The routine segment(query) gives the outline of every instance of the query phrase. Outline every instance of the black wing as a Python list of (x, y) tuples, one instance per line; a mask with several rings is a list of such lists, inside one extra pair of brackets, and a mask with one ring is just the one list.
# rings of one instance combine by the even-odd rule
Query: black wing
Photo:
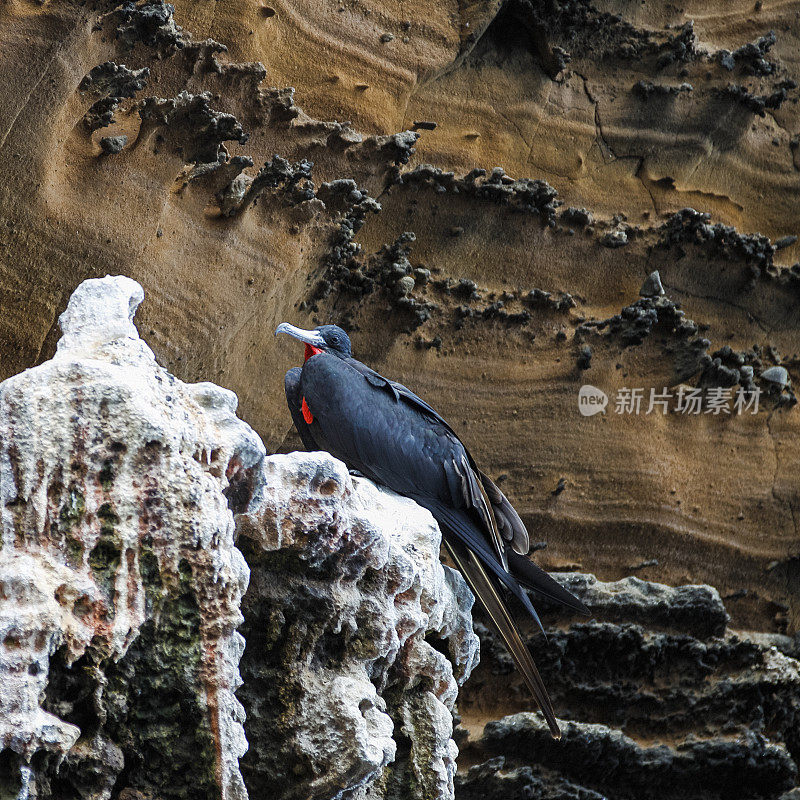
[(332, 452), (341, 454), (341, 459), (369, 477), (405, 495), (419, 495), (421, 503), (426, 498), (439, 501), (454, 509), (463, 510), (472, 515), (493, 546), (496, 555), (507, 572), (506, 544), (500, 532), (489, 497), (471, 458), (456, 434), (430, 407), (402, 386), (389, 381), (353, 359), (343, 360), (323, 353), (309, 360), (304, 367), (301, 382), (302, 392), (318, 422), (309, 426), (313, 438)]
[[(464, 540), (498, 578), (525, 603), (528, 597), (516, 582), (584, 614), (589, 614), (587, 607), (526, 557), (528, 533), (518, 515), (500, 489), (476, 467), (472, 458), (450, 425), (428, 404), (402, 384), (387, 379), (360, 362), (323, 354), (309, 360), (302, 371), (301, 388), (316, 420), (308, 426), (299, 411), (292, 413), (299, 431), (313, 441), (306, 447), (327, 450), (367, 477), (413, 499), (431, 511), (435, 518)], [(295, 407), (299, 409), (300, 395), (298, 391)], [(525, 548), (515, 547), (524, 539)]]
[(527, 555), (531, 546), (526, 527), (501, 490), (483, 473), (478, 469), (471, 455), (449, 424), (426, 402), (404, 385), (386, 378), (357, 360), (350, 358), (346, 362), (366, 378), (371, 385), (385, 391), (399, 401), (404, 402), (447, 430), (463, 449), (465, 463), (456, 466), (456, 471), (464, 474), (469, 504), (483, 520), (504, 566), (508, 569), (505, 542), (509, 542), (513, 550), (522, 555)]

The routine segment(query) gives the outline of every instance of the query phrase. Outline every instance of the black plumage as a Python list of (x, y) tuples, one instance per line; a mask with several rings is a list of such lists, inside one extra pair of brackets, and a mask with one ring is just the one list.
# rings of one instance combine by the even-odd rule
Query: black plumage
[(349, 338), (339, 327), (328, 325), (307, 332), (284, 323), (275, 331), (288, 333), (306, 344), (306, 360), (302, 368), (290, 369), (285, 378), (286, 397), (295, 426), (307, 450), (325, 450), (370, 479), (412, 499), (430, 511), (441, 528), (446, 547), (479, 601), (483, 604), (545, 716), (553, 736), (561, 736), (552, 705), (528, 649), (505, 603), (505, 590), (517, 597), (540, 626), (539, 618), (523, 586), (582, 613), (589, 613), (581, 602), (526, 557), (530, 545), (527, 529), (501, 490), (479, 470), (458, 436), (433, 408), (406, 387), (383, 377), (352, 357)]

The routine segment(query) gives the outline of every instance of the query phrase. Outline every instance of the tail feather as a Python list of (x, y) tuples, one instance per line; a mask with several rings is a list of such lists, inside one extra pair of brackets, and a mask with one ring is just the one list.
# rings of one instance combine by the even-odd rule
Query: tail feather
[[(431, 511), (443, 531), (449, 531), (452, 537), (472, 552), (506, 587), (516, 597), (532, 612), (532, 607), (526, 592), (512, 574), (504, 569), (492, 550), (483, 533), (473, 520), (461, 510), (452, 508), (440, 501), (429, 497), (412, 496), (419, 504)], [(532, 615), (539, 622), (534, 610)]]
[(495, 584), (487, 573), (479, 558), (465, 546), (445, 539), (445, 543), (448, 551), (473, 592), (485, 608), (494, 626), (506, 645), (517, 667), (541, 709), (554, 738), (561, 739), (561, 734), (552, 704), (541, 677), (529, 651)]
[(590, 615), (590, 611), (583, 602), (566, 589), (550, 575), (529, 559), (512, 551), (508, 555), (509, 563), (511, 572), (520, 583), (547, 598), (582, 614)]

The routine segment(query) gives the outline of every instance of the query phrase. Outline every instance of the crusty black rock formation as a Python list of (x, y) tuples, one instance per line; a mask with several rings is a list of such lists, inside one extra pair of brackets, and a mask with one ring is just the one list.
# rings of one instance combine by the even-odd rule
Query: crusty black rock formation
[[(581, 573), (566, 573), (559, 579), (588, 605), (596, 617), (591, 621), (570, 624), (557, 609), (543, 615), (549, 644), (536, 648), (543, 678), (551, 684), (557, 713), (567, 719), (562, 743), (547, 741), (547, 727), (538, 715), (524, 712), (487, 723), (482, 736), (466, 745), (470, 762), (490, 759), (458, 777), (457, 797), (463, 800), (481, 797), (534, 798), (674, 798), (777, 797), (796, 784), (800, 751), (800, 677), (800, 643), (786, 636), (749, 636), (727, 630), (728, 615), (719, 594), (709, 586), (668, 587), (633, 578), (607, 584)], [(479, 624), (484, 659), (460, 703), (461, 715), (470, 719), (473, 702), (486, 714), (486, 698), (513, 696), (515, 680), (507, 656), (487, 628)]]
[[(624, 799), (644, 798), (648, 800), (739, 798), (777, 798), (794, 785), (797, 778), (797, 767), (785, 748), (753, 733), (711, 740), (688, 737), (672, 746), (663, 745), (641, 746), (620, 732), (601, 725), (570, 722), (565, 726), (562, 743), (546, 743), (542, 723), (535, 715), (522, 713), (488, 725), (481, 742), (488, 752), (502, 753), (499, 759), (487, 763), (459, 780), (457, 794), (458, 800), (537, 798), (562, 797), (586, 800), (603, 797)], [(515, 762), (527, 765), (512, 769)]]

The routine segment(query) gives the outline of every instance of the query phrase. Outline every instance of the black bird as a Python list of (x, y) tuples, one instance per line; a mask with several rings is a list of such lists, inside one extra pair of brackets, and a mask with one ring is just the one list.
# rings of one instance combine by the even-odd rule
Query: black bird
[(285, 391), (293, 422), (307, 450), (326, 450), (354, 470), (427, 508), (439, 523), (447, 549), (472, 590), (486, 610), (546, 718), (553, 737), (561, 737), (551, 702), (536, 666), (504, 599), (505, 589), (519, 599), (541, 629), (541, 622), (523, 586), (581, 613), (589, 613), (584, 604), (528, 559), (529, 537), (524, 524), (501, 490), (479, 469), (458, 436), (435, 410), (406, 387), (384, 377), (353, 358), (348, 334), (335, 325), (322, 325), (310, 332), (282, 322), (274, 333), (286, 333), (305, 344), (305, 366), (289, 370), (285, 377)]

